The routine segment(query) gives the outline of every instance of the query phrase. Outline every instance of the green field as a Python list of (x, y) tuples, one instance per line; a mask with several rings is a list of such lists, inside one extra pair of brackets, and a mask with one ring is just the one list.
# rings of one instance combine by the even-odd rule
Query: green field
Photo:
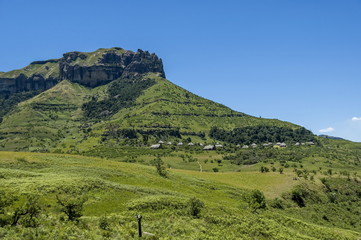
[[(0, 189), (19, 199), (2, 211), (1, 219), (11, 218), (16, 208), (25, 204), (30, 195), (36, 195), (41, 209), (35, 220), (35, 226), (29, 227), (25, 217), (17, 226), (6, 225), (0, 228), (0, 238), (5, 239), (125, 239), (136, 239), (136, 214), (143, 214), (143, 231), (155, 234), (145, 239), (272, 239), (356, 239), (360, 236), (361, 228), (357, 211), (350, 214), (339, 209), (343, 203), (360, 210), (359, 199), (355, 203), (343, 200), (338, 203), (330, 203), (325, 194), (315, 191), (314, 196), (303, 196), (307, 206), (301, 208), (287, 195), (297, 186), (306, 186), (310, 189), (322, 190), (322, 183), (318, 180), (324, 177), (339, 181), (348, 181), (337, 176), (326, 177), (320, 174), (314, 181), (306, 180), (292, 180), (295, 174), (289, 168), (282, 174), (275, 172), (262, 173), (258, 170), (261, 164), (241, 167), (237, 172), (201, 172), (197, 170), (167, 169), (168, 173), (167, 177), (163, 177), (156, 173), (155, 167), (92, 157), (58, 154), (10, 152), (0, 152)], [(56, 195), (71, 198), (87, 197), (80, 221), (69, 221), (61, 211), (56, 199)], [(343, 216), (343, 223), (334, 221), (335, 227), (327, 221), (312, 218), (314, 211), (323, 212), (322, 206), (336, 204), (334, 213), (329, 213), (328, 219)], [(254, 208), (250, 202), (251, 189), (259, 189), (265, 193), (267, 205), (265, 209)], [(199, 216), (195, 217), (189, 214), (189, 200), (194, 197), (206, 204)], [(350, 187), (360, 187), (359, 183), (349, 180)], [(282, 208), (275, 204), (275, 198), (281, 201)], [(205, 158), (211, 153), (206, 153)]]

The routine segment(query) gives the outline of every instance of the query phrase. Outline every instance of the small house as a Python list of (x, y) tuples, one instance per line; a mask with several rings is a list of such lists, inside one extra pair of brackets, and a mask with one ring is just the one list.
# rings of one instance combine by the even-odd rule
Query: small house
[(215, 148), (215, 146), (213, 145), (207, 145), (202, 149), (205, 150), (214, 150)]
[(152, 149), (159, 149), (161, 146), (161, 144), (154, 144), (149, 147)]

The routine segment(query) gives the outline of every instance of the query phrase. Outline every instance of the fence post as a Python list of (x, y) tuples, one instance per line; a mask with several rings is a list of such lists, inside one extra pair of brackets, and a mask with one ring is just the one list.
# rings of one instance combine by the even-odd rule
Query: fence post
[(142, 233), (141, 222), (142, 216), (138, 214), (137, 216), (136, 214), (136, 217), (138, 221), (138, 236), (141, 237), (142, 237)]

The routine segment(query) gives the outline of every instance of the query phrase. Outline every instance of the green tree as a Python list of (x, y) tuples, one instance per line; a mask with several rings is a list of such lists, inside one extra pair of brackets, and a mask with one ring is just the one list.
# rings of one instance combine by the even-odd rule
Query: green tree
[(164, 177), (168, 177), (168, 171), (167, 171), (163, 161), (159, 156), (157, 157), (153, 160), (153, 164), (156, 168), (157, 173), (161, 176)]
[(37, 218), (41, 212), (41, 208), (39, 202), (39, 197), (34, 195), (29, 195), (31, 196), (28, 196), (25, 202), (22, 206), (16, 208), (12, 217), (12, 224), (10, 224), (14, 226), (16, 225), (21, 221), (22, 224), (27, 227), (35, 227), (39, 224), (37, 222)]
[(10, 220), (7, 213), (8, 213), (9, 210), (8, 209), (18, 198), (12, 194), (8, 194), (10, 193), (4, 191), (0, 191), (0, 227), (4, 226), (8, 224), (9, 224)]
[(76, 197), (66, 194), (68, 195), (56, 195), (57, 202), (60, 206), (60, 211), (66, 214), (68, 218), (69, 221), (78, 221), (81, 216), (82, 216), (83, 207), (84, 203), (88, 200), (86, 198), (82, 196), (78, 197), (77, 195)]

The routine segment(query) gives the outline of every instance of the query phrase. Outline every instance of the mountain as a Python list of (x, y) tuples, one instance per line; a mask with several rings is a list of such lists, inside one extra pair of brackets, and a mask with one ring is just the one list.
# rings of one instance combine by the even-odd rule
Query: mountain
[[(63, 58), (35, 62), (22, 69), (0, 74), (0, 184), (0, 239), (134, 239), (138, 230), (135, 215), (143, 215), (144, 239), (356, 239), (360, 237), (361, 187), (361, 144), (345, 140), (337, 140), (316, 136), (303, 127), (279, 120), (258, 118), (231, 109), (223, 105), (198, 96), (166, 80), (161, 58), (142, 50), (134, 52), (112, 47), (89, 53), (74, 52), (64, 54)], [(204, 149), (204, 145), (211, 145), (212, 152)]]
[[(0, 146), (2, 150), (33, 151), (50, 151), (85, 152), (100, 146), (108, 145), (113, 142), (117, 144), (147, 145), (160, 140), (178, 142), (186, 139), (200, 143), (218, 141), (233, 143), (244, 143), (277, 141), (313, 141), (314, 137), (312, 133), (297, 125), (279, 120), (258, 118), (235, 111), (223, 105), (200, 97), (166, 80), (161, 59), (154, 54), (140, 50), (134, 52), (118, 48), (99, 49), (91, 53), (75, 52), (65, 53), (62, 58), (35, 62), (24, 68), (0, 74), (1, 115), (2, 119), (0, 126)], [(232, 131), (247, 132), (242, 138), (231, 139)], [(225, 131), (210, 135), (209, 133), (213, 126)]]

